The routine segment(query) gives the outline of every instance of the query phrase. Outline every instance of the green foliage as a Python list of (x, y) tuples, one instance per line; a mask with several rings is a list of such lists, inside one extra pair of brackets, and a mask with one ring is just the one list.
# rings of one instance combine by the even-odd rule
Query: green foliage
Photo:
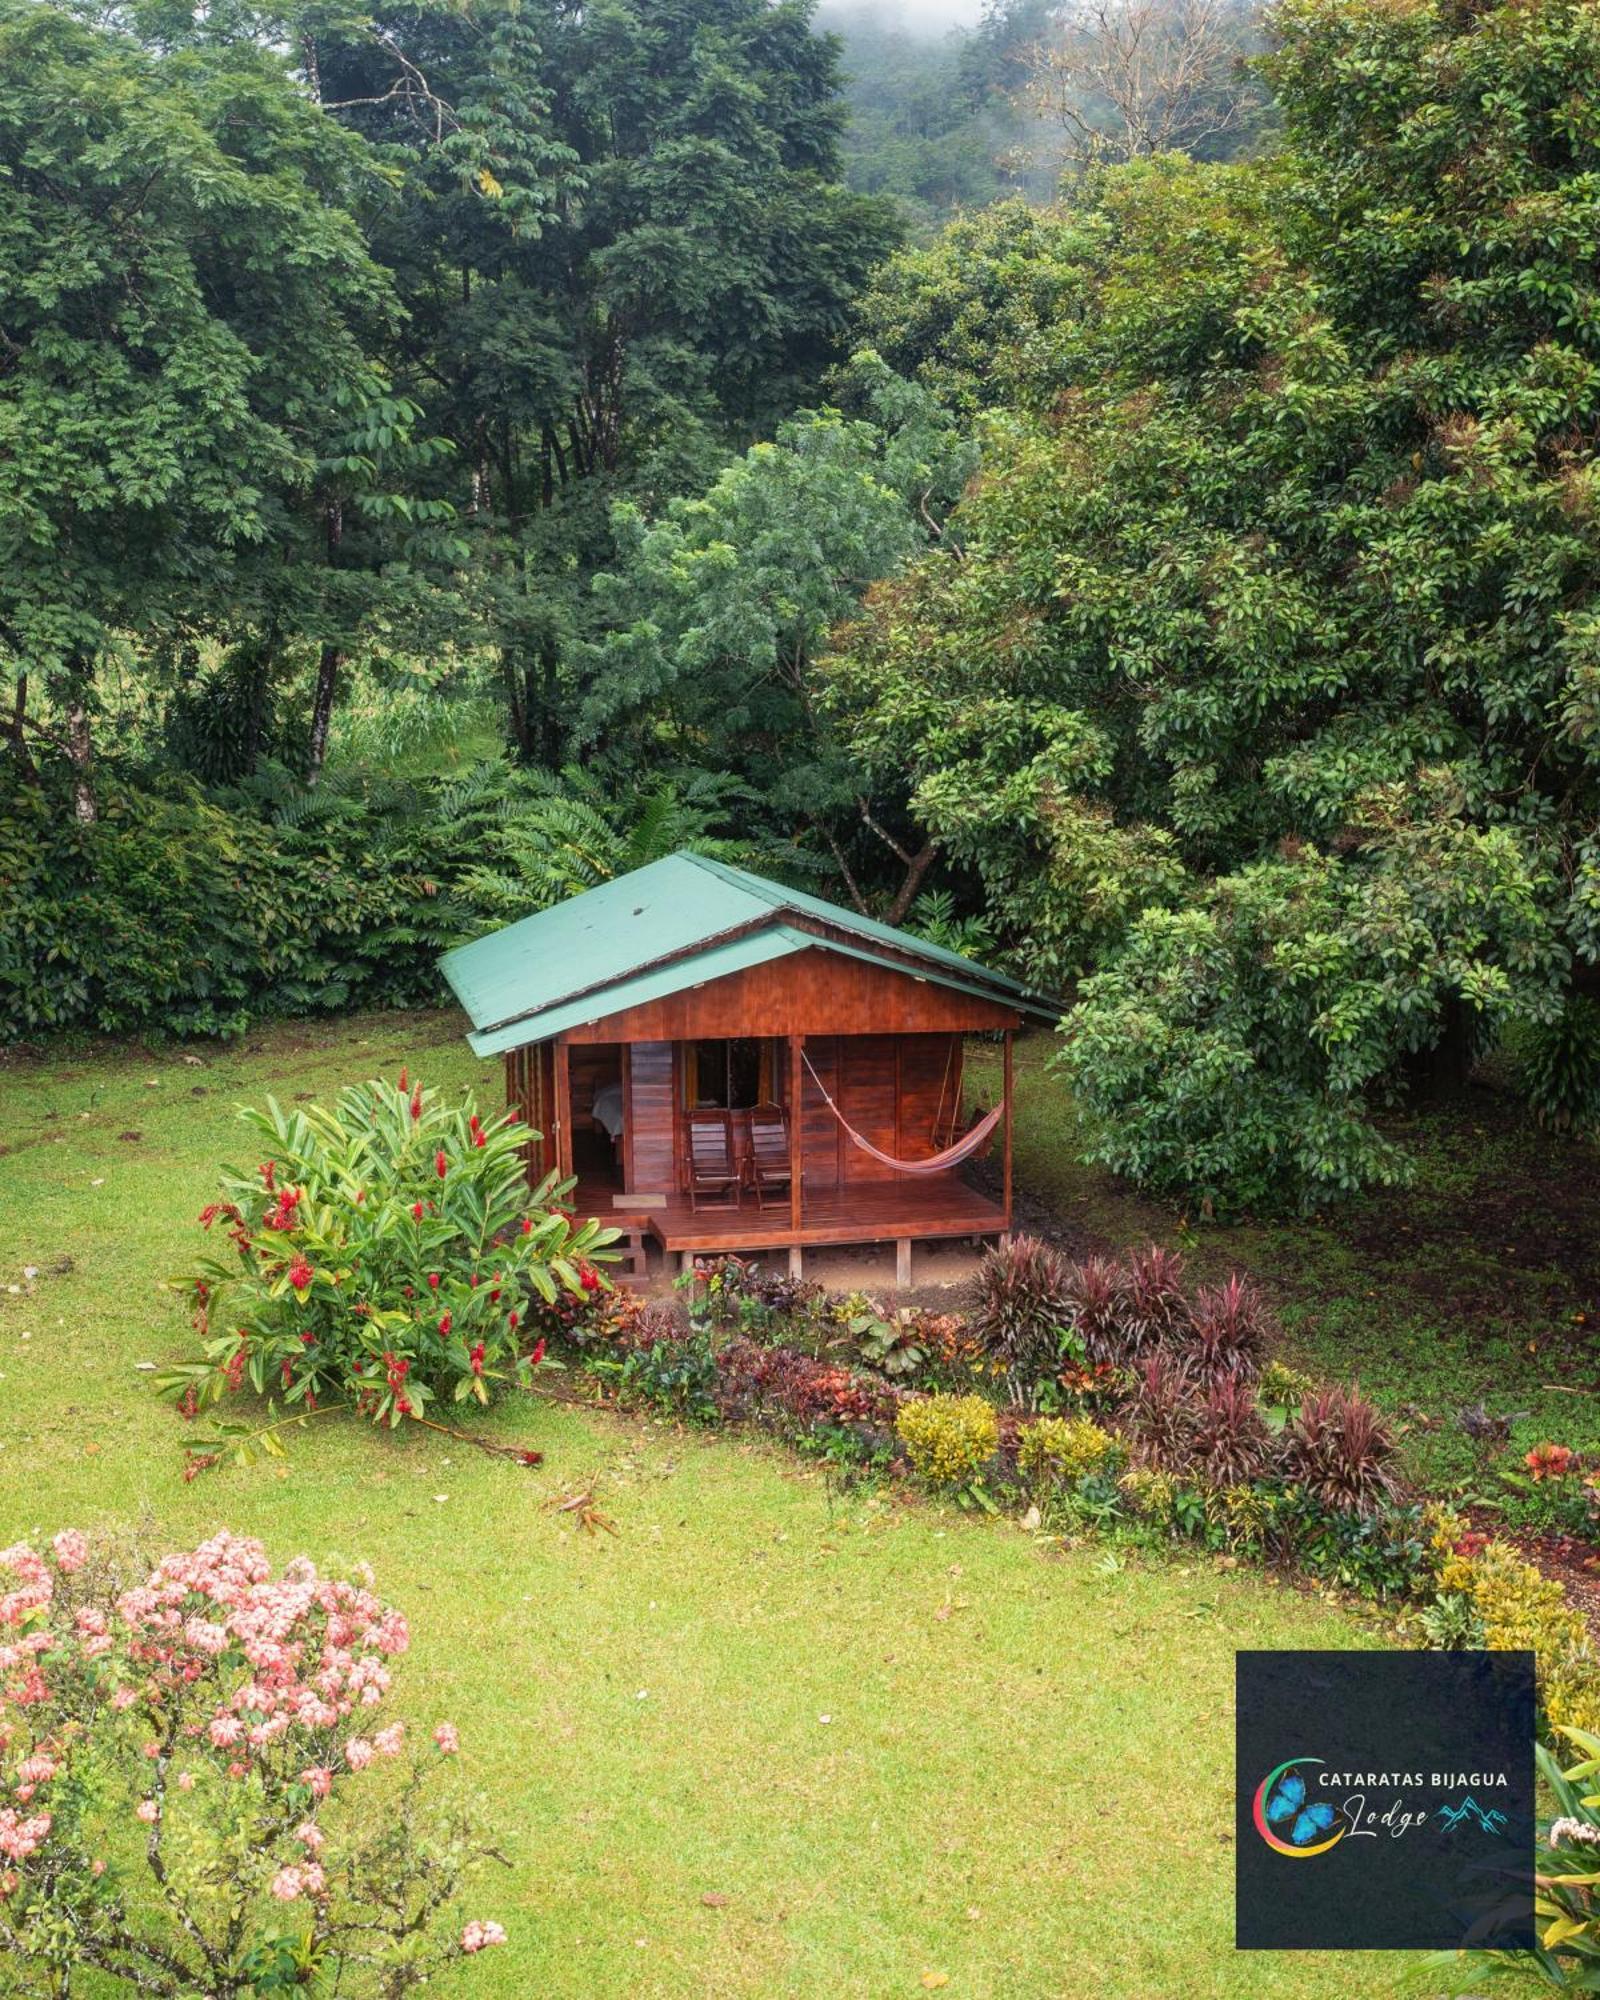
[(1240, 168), (1153, 161), (1091, 175), (1061, 213), (962, 228), (924, 257), (903, 258), (873, 296), (869, 329), (887, 359), (969, 405), (999, 396), (983, 476), (952, 517), (947, 542), (873, 595), (829, 672), (861, 762), (909, 778), (912, 815), (981, 881), (1003, 938), (1037, 979), (1057, 985), (1092, 971), (1071, 1017), (1068, 1065), (1098, 1125), (1098, 1157), (1159, 1190), (1216, 1206), (1310, 1204), (1399, 1171), (1371, 1113), (1428, 1064), (1456, 1063), (1512, 1025), (1555, 1023), (1597, 947), (1592, 681), (1597, 567), (1590, 524), (1600, 369), (1590, 303), (1600, 131), (1585, 112), (1600, 65), (1593, 13), (1573, 0), (1455, 9), (1298, 0), (1277, 15), (1270, 74), (1288, 141), (1280, 158)]
[(719, 1419), (717, 1356), (711, 1338), (703, 1329), (674, 1325), (649, 1328), (649, 1337), (629, 1349), (619, 1364), (601, 1364), (613, 1368), (624, 1394), (655, 1406), (680, 1419), (711, 1424)]
[(1585, 1728), (1571, 1727), (1561, 1730), (1563, 1755), (1571, 1744), (1578, 1761), (1564, 1768), (1557, 1754), (1542, 1744), (1535, 1747), (1539, 1776), (1554, 1810), (1542, 1824), (1534, 1861), (1538, 1942), (1531, 1952), (1470, 1951), (1440, 1962), (1434, 1971), (1449, 1966), (1460, 1979), (1451, 1989), (1461, 1994), (1492, 1981), (1525, 1984), (1531, 1975), (1544, 1989), (1567, 1993), (1593, 1993), (1600, 1978), (1600, 1916), (1594, 1899), (1600, 1876), (1600, 1803), (1594, 1785), (1600, 1770), (1600, 1736)]
[(1005, 1378), (1012, 1401), (1032, 1405), (1041, 1387), (1051, 1382), (1059, 1371), (1068, 1321), (1066, 1258), (1052, 1246), (1022, 1231), (997, 1247), (986, 1250), (970, 1288), (967, 1330)]
[(0, 280), (7, 302), (7, 364), (0, 382), (0, 454), (9, 469), (0, 498), (0, 643), (18, 671), (42, 674), (64, 701), (89, 701), (94, 661), (132, 629), (146, 642), (226, 618), (242, 594), (236, 565), (254, 549), (290, 537), (289, 519), (347, 426), (385, 391), (368, 342), (393, 309), (390, 290), (351, 213), (379, 188), (372, 156), (295, 87), (281, 50), (210, 37), (184, 53), (139, 44), (131, 14), (113, 29), (58, 7), (9, 0), (0, 13), (0, 66), (12, 83), (0, 112)]
[(485, 767), (469, 778), (404, 784), (345, 770), (308, 793), (281, 771), (265, 770), (241, 792), (207, 800), (191, 785), (168, 781), (159, 789), (103, 784), (97, 821), (77, 819), (65, 780), (0, 785), (0, 1040), (82, 1025), (113, 1032), (238, 1034), (252, 1018), (433, 1001), (439, 996), (437, 953), (482, 928), (492, 910), (456, 892), (520, 786), (503, 767)]
[[(747, 787), (743, 817), (776, 839), (819, 826), (836, 845), (866, 840), (868, 865), (889, 859), (863, 815), (872, 787), (855, 764), (848, 741), (819, 718), (813, 683), (815, 658), (828, 632), (870, 585), (927, 544), (971, 471), (975, 453), (930, 396), (894, 375), (871, 353), (859, 355), (833, 386), (847, 407), (804, 413), (731, 464), (701, 497), (676, 499), (652, 519), (633, 502), (615, 512), (619, 562), (594, 583), (604, 634), (583, 651), (586, 690), (576, 726), (581, 739), (603, 741), (633, 766), (667, 760), (683, 766), (713, 758)], [(902, 788), (886, 785), (885, 817), (899, 806)]]
[(1584, 995), (1572, 995), (1555, 1020), (1520, 1023), (1511, 1043), (1517, 1084), (1539, 1121), (1551, 1130), (1593, 1132), (1600, 1124), (1600, 1004)]
[(1495, 1650), (1532, 1650), (1536, 1656), (1541, 1708), (1550, 1729), (1593, 1728), (1600, 1719), (1600, 1668), (1583, 1613), (1569, 1602), (1562, 1585), (1530, 1564), (1508, 1542), (1463, 1539), (1445, 1558), (1437, 1576), (1439, 1596), (1465, 1595), (1484, 1631), (1484, 1645)]
[[(225, 1170), (219, 1199), (201, 1214), (207, 1229), (223, 1222), (236, 1254), (204, 1259), (195, 1280), (196, 1324), (206, 1345), (205, 1364), (168, 1370), (158, 1382), (192, 1416), (246, 1385), (296, 1414), (336, 1400), (391, 1428), (440, 1404), (487, 1403), (507, 1384), (524, 1384), (544, 1349), (529, 1339), (530, 1304), (594, 1292), (602, 1282), (588, 1259), (616, 1237), (592, 1220), (577, 1224), (557, 1203), (561, 1190), (552, 1175), (530, 1192), (522, 1154), (528, 1137), (512, 1113), (481, 1120), (470, 1095), (449, 1106), (402, 1071), (399, 1085), (379, 1080), (344, 1090), (333, 1107), (246, 1109), (241, 1115), (269, 1156), (254, 1171)], [(207, 1454), (216, 1441), (198, 1435), (190, 1453)]]
[(1072, 1487), (1089, 1475), (1115, 1475), (1125, 1458), (1125, 1449), (1118, 1439), (1086, 1418), (1045, 1417), (1023, 1428), (1018, 1445), (1018, 1471), (1036, 1494)]
[(998, 1420), (993, 1406), (980, 1396), (936, 1395), (903, 1404), (896, 1418), (896, 1432), (917, 1475), (933, 1487), (962, 1490), (978, 1479), (999, 1447)]

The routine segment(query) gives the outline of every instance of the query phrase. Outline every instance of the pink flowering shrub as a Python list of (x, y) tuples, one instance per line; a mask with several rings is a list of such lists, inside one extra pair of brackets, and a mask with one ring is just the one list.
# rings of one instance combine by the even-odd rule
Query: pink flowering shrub
[(529, 1195), (522, 1153), (528, 1135), (509, 1113), (482, 1120), (469, 1097), (449, 1106), (402, 1073), (398, 1085), (376, 1080), (346, 1089), (332, 1108), (311, 1106), (286, 1114), (273, 1102), (242, 1114), (269, 1154), (252, 1171), (225, 1170), (222, 1199), (207, 1205), (199, 1220), (231, 1240), (232, 1254), (205, 1259), (194, 1281), (194, 1324), (205, 1342), (205, 1362), (167, 1370), (158, 1383), (190, 1416), (246, 1385), (300, 1415), (336, 1401), (390, 1427), (424, 1413), (432, 1401), (488, 1403), (495, 1389), (524, 1380), (543, 1358), (543, 1342), (531, 1339), (530, 1311), (562, 1296), (586, 1300), (603, 1283), (591, 1259), (616, 1236), (592, 1220), (578, 1223), (555, 1203), (563, 1190), (551, 1176)]
[(326, 1982), (344, 1995), (398, 1996), (442, 1965), (506, 1940), (498, 1924), (448, 1913), (466, 1875), (485, 1854), (458, 1807), (430, 1796), (459, 1740), (448, 1722), (434, 1730), (435, 1748), (410, 1754), (403, 1721), (382, 1719), (394, 1662), (409, 1643), (405, 1617), (373, 1595), (368, 1579), (336, 1580), (299, 1558), (275, 1575), (260, 1544), (221, 1533), (194, 1550), (138, 1567), (68, 1531), (42, 1553), (21, 1545), (0, 1551), (0, 1965), (25, 1984), (4, 1990), (67, 1993), (75, 1973), (99, 1973), (107, 1989), (159, 1995), (240, 1996)]

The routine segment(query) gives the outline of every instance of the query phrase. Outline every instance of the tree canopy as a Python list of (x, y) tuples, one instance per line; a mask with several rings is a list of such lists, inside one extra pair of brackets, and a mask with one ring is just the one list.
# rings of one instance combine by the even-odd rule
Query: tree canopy
[(1517, 1026), (1571, 1035), (1597, 960), (1600, 800), (1595, 774), (1597, 293), (1600, 20), (1573, 0), (1478, 8), (1288, 0), (1268, 68), (1287, 136), (1284, 152), (1256, 167), (1141, 163), (1095, 175), (1049, 224), (1001, 220), (901, 262), (874, 295), (889, 356), (979, 403), (986, 372), (1009, 392), (987, 419), (985, 473), (950, 525), (961, 559), (939, 548), (875, 592), (832, 666), (832, 697), (868, 765), (910, 773), (918, 820), (975, 870), (1035, 978), (1084, 982), (1068, 1023), (1066, 1064), (1100, 1128), (1100, 1157), (1158, 1186), (1215, 1203), (1305, 1199), (1399, 1169), (1369, 1114), (1416, 1061)]

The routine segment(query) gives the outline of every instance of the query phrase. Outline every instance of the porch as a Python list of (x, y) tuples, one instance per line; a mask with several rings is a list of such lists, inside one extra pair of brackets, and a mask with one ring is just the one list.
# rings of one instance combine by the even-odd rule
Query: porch
[(623, 1195), (613, 1179), (580, 1177), (573, 1198), (577, 1212), (654, 1242), (667, 1256), (687, 1267), (695, 1255), (787, 1249), (792, 1273), (801, 1273), (803, 1247), (893, 1242), (896, 1246), (896, 1283), (903, 1288), (912, 1282), (911, 1242), (955, 1238), (1000, 1238), (1009, 1228), (1005, 1209), (952, 1174), (932, 1178), (833, 1182), (802, 1189), (798, 1230), (788, 1201), (759, 1208), (747, 1189), (739, 1208), (694, 1208), (684, 1193), (645, 1197)]

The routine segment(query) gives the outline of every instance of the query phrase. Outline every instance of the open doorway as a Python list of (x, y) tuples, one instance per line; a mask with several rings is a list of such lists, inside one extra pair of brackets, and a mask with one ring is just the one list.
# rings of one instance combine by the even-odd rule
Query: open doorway
[(624, 1184), (624, 1099), (621, 1044), (572, 1044), (569, 1053), (570, 1105), (573, 1171), (580, 1181), (612, 1185), (620, 1190)]

